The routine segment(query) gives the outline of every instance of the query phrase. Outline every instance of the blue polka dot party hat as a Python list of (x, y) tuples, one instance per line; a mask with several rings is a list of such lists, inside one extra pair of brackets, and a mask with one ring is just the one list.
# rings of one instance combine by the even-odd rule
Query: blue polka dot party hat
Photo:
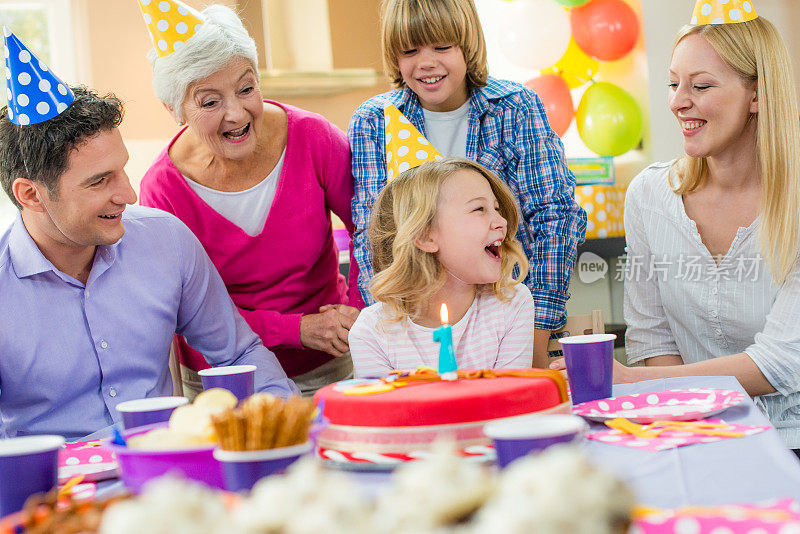
[(32, 53), (5, 25), (3, 29), (5, 44), (5, 60), (7, 87), (7, 111), (9, 119), (13, 124), (24, 126), (44, 122), (62, 113), (74, 100), (74, 95), (69, 86), (48, 69), (47, 65)]

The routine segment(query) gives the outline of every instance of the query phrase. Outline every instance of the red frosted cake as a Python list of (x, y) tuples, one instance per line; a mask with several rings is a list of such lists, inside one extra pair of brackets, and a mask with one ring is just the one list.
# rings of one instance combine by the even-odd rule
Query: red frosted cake
[(459, 371), (457, 380), (443, 381), (435, 372), (425, 369), (415, 371), (398, 371), (386, 378), (375, 380), (349, 380), (323, 387), (314, 397), (315, 402), (323, 407), (323, 414), (331, 423), (320, 435), (318, 442), (321, 448), (352, 452), (402, 453), (423, 449), (437, 438), (453, 439), (459, 448), (490, 443), (481, 430), (487, 421), (538, 412), (551, 413), (569, 413), (565, 379), (559, 372), (535, 369)]

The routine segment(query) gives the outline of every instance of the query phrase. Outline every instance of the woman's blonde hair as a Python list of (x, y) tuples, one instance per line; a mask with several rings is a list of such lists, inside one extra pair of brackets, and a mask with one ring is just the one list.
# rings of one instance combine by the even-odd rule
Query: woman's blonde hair
[[(435, 223), (441, 188), (445, 181), (455, 173), (462, 170), (477, 172), (487, 180), (498, 202), (500, 215), (506, 219), (508, 231), (500, 247), (501, 273), (498, 282), (481, 286), (480, 290), (492, 290), (499, 299), (506, 301), (513, 296), (512, 287), (527, 275), (528, 265), (523, 249), (515, 235), (520, 218), (514, 196), (507, 186), (485, 167), (467, 158), (446, 158), (439, 161), (432, 161), (405, 172), (394, 179), (384, 188), (374, 205), (368, 233), (373, 255), (373, 266), (375, 273), (370, 285), (373, 297), (387, 306), (391, 320), (400, 320), (406, 317), (416, 318), (425, 312), (433, 296), (445, 282), (446, 272), (435, 254), (422, 251), (416, 243), (428, 236)], [(513, 276), (517, 265), (519, 270), (517, 278)]]
[[(760, 17), (749, 22), (717, 25), (685, 26), (676, 37), (675, 46), (685, 37), (696, 34), (703, 36), (727, 64), (739, 74), (745, 84), (757, 84), (758, 112), (750, 117), (756, 121), (757, 153), (761, 177), (760, 236), (762, 250), (770, 265), (774, 280), (780, 284), (786, 279), (800, 255), (800, 116), (793, 78), (791, 61), (785, 44), (778, 30), (766, 19)], [(687, 155), (677, 161), (673, 168), (673, 187), (676, 193), (683, 195), (694, 191), (703, 186), (708, 177), (709, 167), (705, 158), (695, 158)]]
[(398, 64), (398, 57), (403, 51), (424, 45), (437, 44), (448, 44), (460, 46), (465, 59), (467, 84), (470, 89), (484, 87), (487, 83), (488, 70), (485, 41), (478, 16), (472, 0), (383, 0), (381, 23), (381, 46), (385, 71), (394, 85), (401, 88), (405, 85)]

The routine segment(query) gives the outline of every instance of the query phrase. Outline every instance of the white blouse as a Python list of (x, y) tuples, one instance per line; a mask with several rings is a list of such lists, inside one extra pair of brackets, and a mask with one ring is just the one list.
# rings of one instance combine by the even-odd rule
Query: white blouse
[(670, 162), (651, 165), (635, 178), (628, 189), (625, 202), (624, 222), (627, 245), (625, 280), (624, 316), (627, 324), (626, 349), (629, 364), (659, 355), (678, 354), (688, 364), (716, 357), (745, 352), (756, 364), (777, 393), (756, 397), (756, 401), (791, 448), (800, 448), (800, 266), (796, 268), (780, 287), (773, 282), (768, 264), (761, 254), (758, 237), (758, 218), (747, 228), (740, 227), (727, 253), (717, 265), (701, 240), (696, 224), (686, 214), (681, 196), (673, 192), (669, 184)]

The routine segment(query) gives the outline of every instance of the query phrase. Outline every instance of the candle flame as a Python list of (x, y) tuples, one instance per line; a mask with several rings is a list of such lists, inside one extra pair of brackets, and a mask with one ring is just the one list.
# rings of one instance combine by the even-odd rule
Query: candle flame
[(448, 310), (447, 306), (444, 302), (441, 306), (440, 312), (440, 316), (442, 324), (447, 324), (449, 316), (448, 315)]

